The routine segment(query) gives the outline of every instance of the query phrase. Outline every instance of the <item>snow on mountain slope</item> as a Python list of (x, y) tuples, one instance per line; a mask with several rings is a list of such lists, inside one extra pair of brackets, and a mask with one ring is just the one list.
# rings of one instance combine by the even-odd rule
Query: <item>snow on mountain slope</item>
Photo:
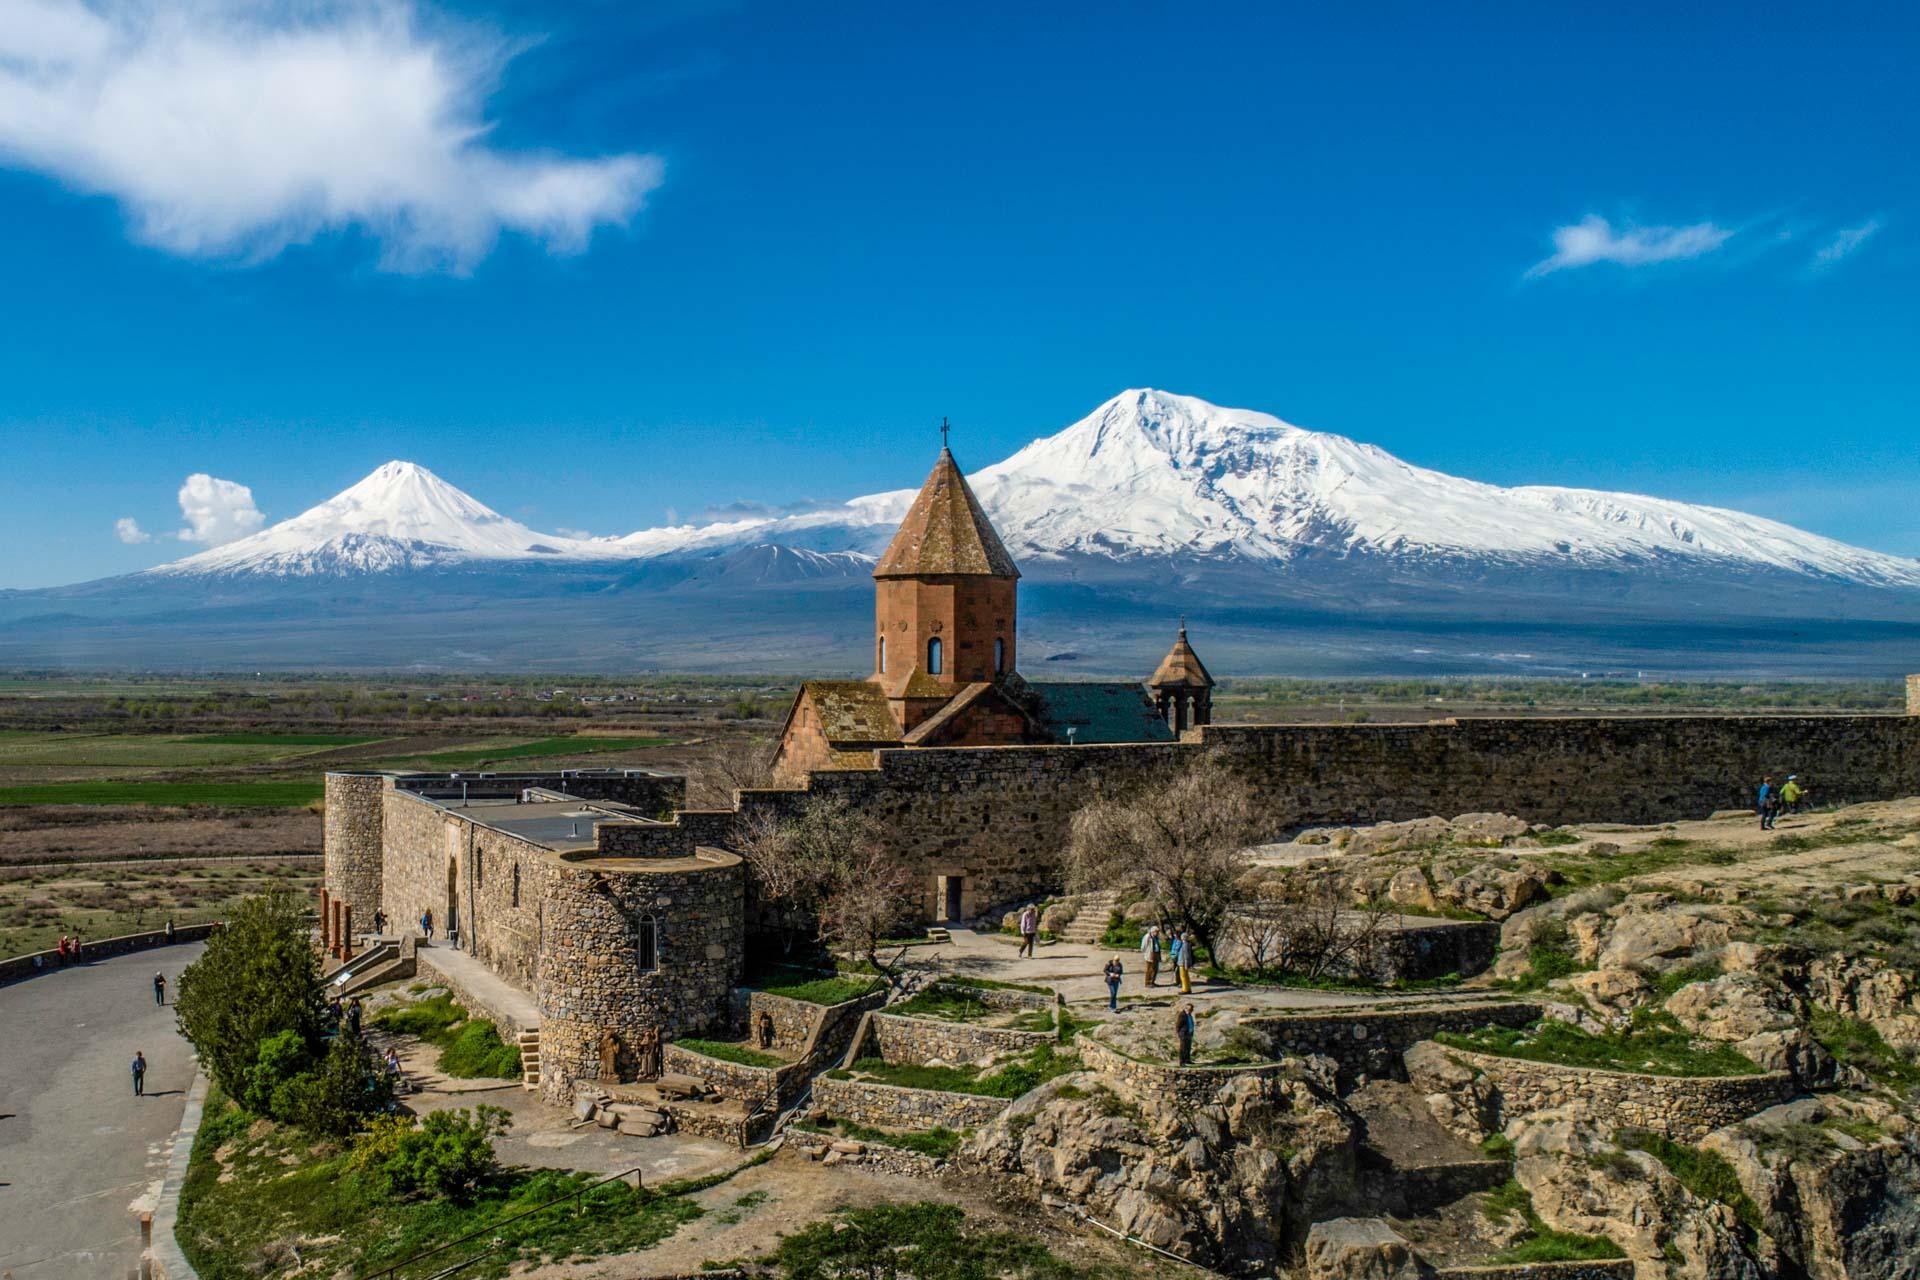
[(148, 571), (153, 574), (216, 575), (253, 573), (284, 577), (307, 577), (415, 568), (461, 560), (605, 559), (590, 543), (540, 533), (499, 514), (414, 462), (389, 461), (347, 490), (297, 516), (242, 539)]
[[(1761, 568), (1868, 586), (1920, 587), (1920, 561), (1872, 552), (1739, 512), (1639, 496), (1545, 486), (1502, 488), (1410, 465), (1369, 444), (1299, 428), (1264, 413), (1219, 407), (1197, 398), (1138, 388), (1114, 397), (1080, 421), (968, 477), (1011, 552), (1034, 565), (1092, 557), (1123, 563), (1165, 557), (1284, 567), (1303, 556), (1381, 558), (1397, 565), (1632, 568), (1674, 562), (1734, 573)], [(239, 541), (148, 572), (164, 574), (344, 575), (473, 560), (635, 560), (734, 557), (705, 575), (747, 581), (846, 576), (858, 571), (845, 554), (878, 555), (917, 492), (905, 487), (801, 514), (649, 529), (621, 537), (578, 540), (540, 534), (491, 510), (417, 465), (393, 461), (329, 502)]]

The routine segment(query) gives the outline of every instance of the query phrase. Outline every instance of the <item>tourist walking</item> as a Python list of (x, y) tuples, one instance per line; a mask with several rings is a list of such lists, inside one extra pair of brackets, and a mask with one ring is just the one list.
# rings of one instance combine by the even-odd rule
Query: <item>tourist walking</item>
[(134, 1096), (143, 1096), (144, 1088), (144, 1079), (147, 1069), (147, 1062), (142, 1052), (137, 1050), (131, 1064), (131, 1071)]
[(163, 974), (157, 971), (153, 978), (153, 987), (155, 1003), (158, 1006), (164, 1006), (165, 1002), (166, 980)]
[(384, 936), (385, 932), (386, 920), (383, 910), (376, 908), (373, 915), (374, 932), (376, 936)]
[(1160, 963), (1160, 926), (1154, 923), (1143, 936), (1141, 946), (1146, 987), (1151, 988), (1155, 987)]
[(1175, 1022), (1175, 1033), (1178, 1050), (1178, 1064), (1183, 1067), (1191, 1065), (1193, 1040), (1196, 1028), (1196, 1023), (1191, 1002), (1183, 1002), (1176, 1011)]
[(1021, 912), (1019, 918), (1019, 929), (1022, 940), (1019, 954), (1028, 957), (1034, 956), (1038, 930), (1039, 914), (1035, 904), (1028, 904)]
[(1770, 775), (1766, 775), (1763, 779), (1756, 796), (1756, 806), (1760, 816), (1762, 830), (1772, 830), (1779, 810), (1780, 798)]
[(1103, 974), (1109, 993), (1109, 1011), (1118, 1012), (1118, 996), (1124, 973), (1122, 962), (1115, 956), (1109, 958), (1103, 970)]
[(1176, 967), (1180, 989), (1183, 994), (1190, 994), (1192, 990), (1191, 983), (1191, 969), (1193, 961), (1193, 943), (1190, 933), (1182, 931), (1178, 938), (1178, 946), (1179, 956)]
[(1783, 806), (1789, 814), (1798, 814), (1801, 810), (1801, 803), (1805, 793), (1796, 776), (1790, 774), (1780, 791), (1780, 798)]
[(431, 910), (427, 909), (422, 912), (420, 919), (420, 926), (422, 935), (427, 941), (431, 941), (433, 934), (433, 918)]

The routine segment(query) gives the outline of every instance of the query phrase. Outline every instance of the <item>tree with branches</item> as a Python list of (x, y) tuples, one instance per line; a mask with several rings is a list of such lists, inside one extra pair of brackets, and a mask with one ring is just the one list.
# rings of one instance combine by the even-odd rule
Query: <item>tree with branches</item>
[(1076, 888), (1109, 887), (1135, 891), (1159, 903), (1202, 949), (1214, 957), (1230, 913), (1240, 896), (1239, 882), (1248, 865), (1248, 847), (1262, 834), (1254, 793), (1243, 778), (1211, 755), (1201, 755), (1189, 764), (1162, 769), (1129, 794), (1092, 799), (1073, 815), (1069, 853), (1069, 880)]
[(797, 813), (781, 815), (757, 810), (744, 819), (738, 843), (762, 902), (803, 915), (815, 923), (820, 941), (830, 948), (864, 959), (885, 970), (878, 951), (889, 930), (905, 916), (917, 883), (916, 871), (882, 836), (879, 821), (835, 796), (811, 798)]
[(1333, 872), (1296, 870), (1264, 885), (1255, 900), (1234, 910), (1226, 932), (1238, 959), (1257, 972), (1279, 971), (1303, 979), (1343, 976), (1366, 978), (1374, 976), (1379, 949), (1394, 913), (1381, 884), (1362, 884), (1350, 876)]

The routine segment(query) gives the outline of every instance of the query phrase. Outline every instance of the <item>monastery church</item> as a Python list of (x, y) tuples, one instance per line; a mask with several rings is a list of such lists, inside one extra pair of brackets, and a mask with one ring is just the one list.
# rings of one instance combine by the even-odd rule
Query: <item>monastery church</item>
[(1145, 687), (1129, 682), (1032, 681), (1017, 674), (1017, 568), (948, 448), (944, 448), (875, 571), (876, 601), (872, 675), (861, 681), (807, 681), (786, 718), (774, 766), (782, 781), (797, 782), (813, 771), (873, 767), (870, 752), (878, 748), (1143, 743), (1172, 741), (1182, 730), (1210, 723), (1212, 679), (1181, 628), (1177, 641)]

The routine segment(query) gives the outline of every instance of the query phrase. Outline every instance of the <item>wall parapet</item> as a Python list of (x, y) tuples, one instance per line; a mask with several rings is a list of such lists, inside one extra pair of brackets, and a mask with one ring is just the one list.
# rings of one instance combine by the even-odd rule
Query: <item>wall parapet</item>
[(1236, 1079), (1248, 1078), (1265, 1081), (1285, 1077), (1297, 1070), (1297, 1066), (1282, 1062), (1227, 1066), (1182, 1066), (1149, 1062), (1123, 1054), (1090, 1035), (1082, 1035), (1076, 1042), (1083, 1063), (1108, 1081), (1120, 1092), (1139, 1102), (1173, 1100), (1180, 1107), (1195, 1107), (1210, 1101), (1220, 1088)]
[[(164, 929), (84, 942), (80, 960), (69, 963), (84, 963), (176, 943), (202, 941), (222, 926), (220, 922), (176, 926), (170, 936)], [(62, 967), (57, 948), (0, 959), (0, 985), (54, 971)]]
[(1410, 1047), (1442, 1031), (1467, 1032), (1489, 1026), (1520, 1027), (1536, 1021), (1544, 1014), (1540, 1005), (1528, 1002), (1489, 1001), (1404, 1009), (1371, 1007), (1310, 1013), (1253, 1015), (1242, 1022), (1271, 1036), (1278, 1054), (1299, 1056), (1320, 1055), (1330, 1057), (1339, 1065), (1342, 1085), (1350, 1084), (1354, 1077), (1395, 1078), (1401, 1055)]
[(1798, 1091), (1790, 1072), (1773, 1072), (1736, 1076), (1663, 1076), (1548, 1063), (1464, 1050), (1431, 1042), (1432, 1048), (1408, 1060), (1410, 1083), (1426, 1092), (1448, 1092), (1452, 1084), (1426, 1063), (1450, 1060), (1471, 1069), (1491, 1087), (1491, 1120), (1497, 1128), (1534, 1111), (1565, 1107), (1608, 1129), (1627, 1128), (1646, 1129), (1680, 1142), (1695, 1142), (1716, 1129), (1744, 1120), (1792, 1097)]
[(909, 1088), (866, 1081), (841, 1080), (825, 1074), (813, 1082), (813, 1110), (818, 1113), (874, 1127), (898, 1130), (918, 1130), (939, 1127), (968, 1130), (991, 1122), (1013, 1105), (1010, 1099)]

